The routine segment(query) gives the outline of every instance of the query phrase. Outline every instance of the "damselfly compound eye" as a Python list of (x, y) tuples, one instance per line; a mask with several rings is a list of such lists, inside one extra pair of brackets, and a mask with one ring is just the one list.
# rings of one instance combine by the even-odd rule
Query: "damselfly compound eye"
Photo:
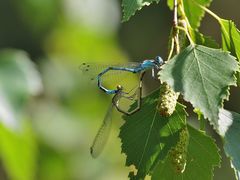
[(164, 61), (163, 60), (160, 56), (156, 56), (155, 61), (160, 65), (162, 65)]

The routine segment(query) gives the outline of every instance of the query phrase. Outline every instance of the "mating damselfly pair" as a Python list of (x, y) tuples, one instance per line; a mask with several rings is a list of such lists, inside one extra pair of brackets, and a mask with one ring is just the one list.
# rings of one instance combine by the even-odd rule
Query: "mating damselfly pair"
[[(95, 158), (101, 153), (108, 138), (110, 132), (112, 121), (112, 112), (114, 107), (120, 112), (127, 115), (131, 115), (137, 112), (141, 108), (142, 90), (142, 81), (146, 71), (151, 69), (153, 78), (155, 75), (155, 71), (158, 71), (163, 63), (162, 57), (158, 56), (154, 59), (145, 60), (140, 63), (130, 63), (127, 65), (123, 65), (103, 66), (86, 63), (84, 63), (80, 66), (80, 70), (85, 74), (92, 75), (91, 80), (96, 80), (96, 83), (99, 89), (109, 95), (113, 95), (111, 103), (104, 118), (103, 122), (96, 136), (90, 149), (91, 155)], [(120, 78), (122, 73), (129, 74), (135, 74), (139, 75), (139, 79), (137, 85), (134, 87), (129, 88), (127, 83), (126, 85), (121, 84), (124, 77)], [(104, 84), (105, 80), (114, 77), (119, 78), (115, 80), (115, 86), (109, 87)], [(129, 111), (129, 105), (132, 106)]]

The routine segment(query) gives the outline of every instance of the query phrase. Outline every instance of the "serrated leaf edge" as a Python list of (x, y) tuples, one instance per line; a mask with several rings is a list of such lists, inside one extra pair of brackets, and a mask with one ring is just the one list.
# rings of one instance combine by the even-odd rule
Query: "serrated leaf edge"
[[(217, 151), (217, 155), (219, 156), (219, 160), (218, 164), (212, 164), (211, 169), (211, 173), (213, 176), (214, 167), (219, 167), (219, 168), (221, 167), (222, 157), (220, 154), (221, 151), (219, 147), (217, 146), (216, 139), (215, 139), (208, 135), (204, 132), (200, 131), (189, 124), (188, 123), (188, 127), (190, 126), (192, 128), (198, 131), (200, 132), (198, 133), (200, 133), (206, 137), (210, 139), (211, 139), (214, 144)], [(189, 134), (189, 141), (190, 139), (191, 138), (192, 138)]]
[[(233, 73), (234, 83), (230, 83), (229, 85), (225, 87), (225, 93), (222, 93), (221, 101), (219, 102), (218, 107), (219, 107), (217, 111), (219, 115), (219, 111), (223, 106), (223, 104), (225, 100), (228, 100), (230, 93), (230, 86), (237, 86), (236, 82), (236, 78), (237, 79), (235, 75), (237, 71), (236, 69), (234, 75)], [(194, 106), (192, 107), (200, 109), (203, 114), (204, 118), (208, 119), (210, 123), (214, 128), (216, 131), (218, 125), (214, 124), (213, 120), (212, 120), (204, 114), (206, 114), (206, 112), (201, 109), (200, 108), (196, 106), (196, 102), (191, 102), (187, 97), (186, 99), (186, 95), (180, 92), (175, 90), (173, 84), (171, 83), (166, 82), (168, 81), (162, 81), (165, 82), (172, 88), (173, 88), (176, 93), (181, 93), (185, 101), (189, 102)], [(225, 53), (226, 53), (234, 59), (238, 64), (239, 67), (239, 63), (236, 59), (236, 57), (232, 56), (229, 51), (224, 51), (221, 49), (217, 49)], [(197, 46), (201, 46), (203, 45), (199, 45), (195, 44), (196, 45), (192, 45), (191, 52)], [(165, 66), (164, 65), (160, 68), (163, 70)], [(161, 70), (159, 74), (160, 76), (161, 79)], [(176, 55), (172, 58), (173, 59)], [(206, 47), (205, 45), (204, 47)], [(208, 46), (207, 48), (209, 48)], [(212, 49), (214, 49), (213, 47)], [(171, 62), (171, 59), (170, 60)]]
[(149, 6), (154, 3), (158, 4), (160, 1), (161, 0), (152, 0), (154, 1), (150, 3), (146, 3), (146, 2), (136, 10), (135, 10), (133, 14), (131, 14), (127, 19), (126, 16), (126, 9), (124, 3), (121, 4), (122, 9), (123, 7), (122, 13), (123, 11), (123, 17), (121, 22), (123, 23), (124, 22), (130, 21), (128, 20), (133, 16), (144, 7), (147, 6)]
[[(203, 9), (203, 14), (202, 12), (200, 16), (198, 16), (198, 22), (197, 20), (198, 24), (197, 22), (196, 27), (195, 29), (199, 28), (200, 24), (201, 26), (201, 21), (205, 15), (205, 11)], [(206, 7), (208, 8), (211, 4), (212, 2), (212, 0), (207, 4), (203, 6)], [(197, 7), (197, 2), (194, 1), (196, 0), (192, 0), (192, 1)], [(184, 4), (183, 5), (184, 7)], [(185, 7), (184, 8), (185, 10)]]
[[(144, 149), (142, 154), (142, 158), (139, 161), (138, 166), (139, 168), (141, 163), (143, 156), (144, 158), (145, 151), (148, 144), (149, 138), (149, 136), (151, 132), (151, 131), (150, 129), (149, 131), (148, 138), (146, 140), (144, 147)], [(183, 110), (185, 114), (184, 123), (186, 123), (186, 118), (188, 115), (185, 108), (186, 108), (186, 106), (182, 104), (177, 102), (177, 106), (178, 105), (183, 108)], [(138, 171), (138, 169), (135, 164), (131, 163), (130, 165), (126, 158), (125, 166), (127, 167), (134, 166), (135, 170)], [(123, 151), (123, 143), (120, 136), (120, 134), (119, 132), (118, 138), (120, 138), (121, 142), (121, 153), (124, 154), (127, 158), (127, 154)], [(154, 119), (151, 124), (153, 125), (156, 119), (156, 116), (158, 112), (157, 107), (154, 112), (154, 116), (153, 119)], [(151, 175), (152, 171), (153, 171), (153, 168), (151, 167), (146, 175)], [(125, 119), (124, 122), (120, 128), (120, 129), (122, 128), (126, 121)], [(158, 93), (158, 96), (156, 100), (157, 101), (158, 101), (159, 95)], [(130, 174), (131, 173), (135, 173), (131, 171), (130, 170), (129, 176)], [(158, 163), (155, 163), (155, 167), (156, 167)], [(157, 90), (155, 91), (157, 91), (161, 90), (159, 89)], [(153, 126), (151, 126), (151, 130), (152, 129)], [(145, 98), (147, 98), (146, 96)]]

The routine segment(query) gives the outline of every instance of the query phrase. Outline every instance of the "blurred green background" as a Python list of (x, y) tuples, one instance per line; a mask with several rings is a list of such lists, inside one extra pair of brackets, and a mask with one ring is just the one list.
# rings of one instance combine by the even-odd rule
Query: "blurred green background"
[[(78, 68), (82, 62), (91, 62), (109, 64), (118, 62), (141, 61), (146, 58), (152, 58), (158, 55), (166, 58), (168, 36), (172, 22), (171, 18), (172, 14), (167, 7), (165, 1), (150, 6), (137, 13), (129, 22), (121, 23), (121, 6), (119, 0), (0, 0), (0, 118), (0, 180), (7, 180), (90, 180), (127, 179), (129, 168), (124, 167), (125, 161), (125, 155), (121, 154), (120, 141), (117, 137), (122, 122), (120, 113), (113, 113), (113, 129), (107, 145), (102, 155), (97, 159), (92, 159), (89, 152), (89, 148), (106, 112), (110, 98), (96, 88), (96, 84), (92, 84), (84, 78)], [(221, 17), (234, 20), (238, 27), (240, 27), (240, 15), (239, 11), (240, 1), (236, 0), (215, 0), (210, 8)], [(212, 36), (220, 43), (220, 32), (217, 22), (207, 15), (203, 20), (201, 30), (204, 34)], [(226, 103), (226, 108), (240, 113), (240, 98), (239, 89), (232, 87), (231, 101)], [(225, 157), (221, 169), (215, 169), (216, 174), (214, 179), (228, 179), (233, 177), (228, 161)], [(145, 82), (145, 89), (151, 89), (152, 84)], [(218, 140), (220, 146), (219, 138), (214, 134)]]

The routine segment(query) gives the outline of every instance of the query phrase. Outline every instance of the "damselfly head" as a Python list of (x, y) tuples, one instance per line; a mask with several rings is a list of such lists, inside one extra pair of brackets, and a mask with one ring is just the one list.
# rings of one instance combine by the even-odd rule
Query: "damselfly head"
[(155, 58), (155, 62), (158, 67), (159, 67), (164, 63), (163, 59), (159, 56), (156, 56)]

